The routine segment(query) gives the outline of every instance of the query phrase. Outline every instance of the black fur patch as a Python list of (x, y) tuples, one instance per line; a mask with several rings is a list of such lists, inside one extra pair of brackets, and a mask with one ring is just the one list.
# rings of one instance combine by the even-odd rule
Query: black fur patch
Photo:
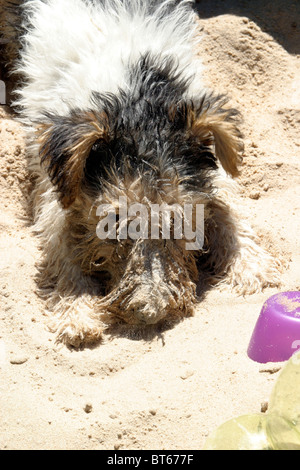
[(64, 190), (65, 168), (67, 162), (71, 155), (68, 149), (72, 147), (75, 139), (80, 131), (80, 127), (76, 122), (76, 112), (67, 117), (50, 114), (45, 114), (45, 116), (51, 124), (51, 131), (47, 140), (43, 144), (40, 149), (40, 153), (42, 156), (41, 163), (45, 165), (51, 181), (58, 188), (59, 192)]
[[(197, 103), (185, 100), (184, 96), (190, 81), (183, 78), (174, 60), (167, 60), (147, 54), (130, 70), (130, 91), (126, 93), (121, 89), (117, 95), (94, 93), (91, 99), (91, 112), (100, 120), (102, 115), (107, 118), (105, 139), (100, 138), (95, 141), (86, 160), (81, 187), (88, 192), (101, 191), (102, 182), (108, 179), (111, 171), (117, 172), (120, 179), (130, 170), (135, 175), (143, 175), (144, 182), (155, 188), (158, 181), (177, 178), (189, 191), (210, 192), (210, 172), (217, 168), (216, 159), (213, 150), (213, 139), (208, 137), (203, 143), (190, 133), (191, 120), (212, 102), (212, 97), (207, 101), (204, 96)], [(84, 121), (84, 112), (75, 109), (67, 116), (46, 115), (47, 121), (52, 123), (51, 135), (41, 147), (42, 163), (46, 164), (48, 173), (52, 182), (61, 194), (65, 194), (68, 189), (68, 161), (72, 156), (70, 150), (82, 135), (89, 134), (91, 123)], [(105, 125), (99, 121), (99, 126)]]
[(118, 96), (110, 95), (94, 94), (92, 99), (94, 107), (105, 112), (109, 118), (111, 133), (111, 137), (108, 143), (97, 142), (93, 148), (87, 161), (86, 170), (86, 182), (92, 182), (94, 186), (101, 183), (101, 178), (106, 178), (109, 171), (109, 166), (113, 166), (121, 177), (128, 168), (128, 162), (131, 169), (142, 174), (151, 174), (151, 179), (160, 178), (164, 175), (178, 175), (190, 189), (204, 189), (208, 182), (208, 170), (216, 169), (216, 159), (211, 146), (198, 141), (189, 134), (189, 121), (191, 113), (199, 112), (200, 103), (186, 102), (183, 97), (189, 83), (188, 79), (184, 81), (174, 61), (146, 55), (130, 70), (130, 92), (126, 93), (121, 90)]

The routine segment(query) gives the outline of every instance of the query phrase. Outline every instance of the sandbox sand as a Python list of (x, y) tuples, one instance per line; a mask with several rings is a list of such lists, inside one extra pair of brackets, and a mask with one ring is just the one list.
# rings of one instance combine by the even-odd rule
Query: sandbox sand
[[(30, 182), (26, 173), (22, 129), (7, 106), (0, 106), (0, 326), (0, 449), (201, 449), (209, 433), (226, 420), (240, 415), (261, 412), (261, 403), (267, 402), (280, 368), (273, 364), (261, 365), (247, 358), (247, 346), (263, 302), (279, 289), (268, 288), (264, 292), (243, 298), (215, 288), (209, 291), (199, 305), (195, 315), (152, 339), (142, 338), (114, 337), (91, 349), (71, 350), (64, 346), (55, 344), (55, 336), (46, 329), (45, 306), (36, 293), (35, 264), (40, 257), (38, 242), (32, 233), (26, 203)], [(245, 155), (241, 177), (241, 215), (250, 220), (265, 246), (288, 263), (282, 277), (281, 290), (300, 290), (300, 205), (299, 198), (300, 166), (299, 159), (300, 87), (299, 40), (300, 14), (298, 1), (220, 1), (199, 1), (199, 33), (203, 36), (199, 50), (206, 68), (204, 79), (205, 85), (232, 97), (232, 104), (240, 109), (244, 117)]]

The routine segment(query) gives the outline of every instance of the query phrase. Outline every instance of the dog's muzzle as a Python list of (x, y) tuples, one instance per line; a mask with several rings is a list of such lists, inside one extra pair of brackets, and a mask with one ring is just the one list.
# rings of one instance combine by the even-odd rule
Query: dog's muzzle
[(144, 325), (149, 324), (155, 324), (166, 317), (177, 305), (172, 293), (172, 286), (166, 281), (168, 278), (166, 272), (167, 265), (165, 256), (161, 256), (159, 249), (155, 249), (153, 246), (143, 245), (133, 253), (126, 270), (118, 285), (104, 300), (107, 310), (121, 319), (126, 323)]

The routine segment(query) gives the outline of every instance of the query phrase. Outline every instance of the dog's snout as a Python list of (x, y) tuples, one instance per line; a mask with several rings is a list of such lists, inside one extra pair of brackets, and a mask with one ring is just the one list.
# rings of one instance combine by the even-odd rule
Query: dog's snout
[[(133, 250), (127, 263), (126, 269), (117, 286), (105, 297), (101, 301), (101, 306), (120, 320), (130, 325), (154, 325), (168, 318), (178, 318), (184, 315), (190, 315), (191, 309), (187, 311), (186, 308), (188, 297), (184, 298), (180, 295), (182, 291), (182, 283), (185, 279), (177, 264), (173, 263), (170, 259), (166, 257), (163, 244), (158, 242), (156, 244), (139, 242), (135, 245)], [(187, 277), (188, 295), (194, 294), (194, 285), (186, 273)]]
[(169, 311), (167, 302), (162, 302), (161, 299), (157, 299), (153, 300), (149, 299), (149, 301), (141, 302), (137, 302), (129, 306), (127, 317), (131, 319), (131, 322), (138, 324), (145, 325), (152, 325), (157, 323), (168, 315)]
[(147, 324), (149, 325), (157, 323), (168, 315), (174, 302), (168, 283), (166, 283), (165, 267), (159, 252), (153, 251), (147, 252), (147, 250), (141, 252), (145, 257), (143, 263), (143, 271), (142, 275), (138, 277), (136, 286), (130, 299), (127, 305), (125, 320), (127, 317), (131, 321), (138, 324)]

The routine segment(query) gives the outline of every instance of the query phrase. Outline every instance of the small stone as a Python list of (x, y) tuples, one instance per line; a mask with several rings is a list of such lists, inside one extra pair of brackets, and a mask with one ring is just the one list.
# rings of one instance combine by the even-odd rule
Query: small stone
[(21, 365), (27, 362), (28, 361), (28, 357), (20, 355), (15, 355), (10, 358), (10, 363), (14, 365)]
[(194, 375), (194, 371), (190, 369), (186, 369), (185, 371), (180, 374), (180, 376), (182, 380), (186, 380), (187, 379), (193, 375)]
[(20, 145), (17, 145), (15, 149), (14, 155), (15, 154), (17, 156), (19, 156), (20, 155), (22, 150)]
[(260, 192), (258, 191), (251, 191), (251, 193), (249, 195), (250, 198), (256, 200), (260, 198)]
[(91, 403), (86, 403), (86, 405), (84, 407), (84, 411), (87, 413), (91, 413), (93, 408), (93, 407)]
[(157, 414), (157, 410), (153, 409), (151, 409), (150, 408), (149, 413), (154, 416)]
[(268, 410), (268, 403), (269, 402), (265, 401), (261, 403), (261, 412), (264, 413)]
[(283, 363), (265, 363), (260, 366), (259, 371), (261, 373), (265, 373), (274, 374), (278, 372), (282, 369), (283, 365)]

